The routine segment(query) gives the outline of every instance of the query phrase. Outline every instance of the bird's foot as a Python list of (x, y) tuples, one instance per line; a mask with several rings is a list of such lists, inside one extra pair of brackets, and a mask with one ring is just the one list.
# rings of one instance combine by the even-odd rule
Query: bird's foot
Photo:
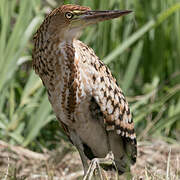
[(93, 176), (95, 170), (97, 169), (97, 170), (100, 180), (104, 180), (103, 176), (104, 177), (105, 175), (105, 179), (107, 179), (106, 175), (103, 174), (101, 168), (101, 166), (111, 166), (111, 165), (115, 167), (116, 169), (116, 166), (114, 160), (114, 156), (112, 152), (109, 152), (105, 158), (95, 158), (92, 160), (88, 169), (87, 172), (86, 172), (84, 177), (83, 180), (91, 180)]

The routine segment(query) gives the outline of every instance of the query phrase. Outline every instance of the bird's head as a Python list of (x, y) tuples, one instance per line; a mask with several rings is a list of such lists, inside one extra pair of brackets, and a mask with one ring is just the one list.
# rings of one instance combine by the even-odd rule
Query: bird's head
[(63, 5), (51, 12), (47, 17), (45, 21), (47, 25), (47, 30), (48, 30), (50, 34), (55, 35), (55, 34), (64, 39), (71, 39), (75, 38), (80, 34), (81, 30), (89, 25), (97, 23), (101, 21), (103, 21), (119, 17), (127, 14), (133, 11), (128, 10), (117, 10), (97, 11), (99, 10), (94, 11), (87, 7), (76, 5)]

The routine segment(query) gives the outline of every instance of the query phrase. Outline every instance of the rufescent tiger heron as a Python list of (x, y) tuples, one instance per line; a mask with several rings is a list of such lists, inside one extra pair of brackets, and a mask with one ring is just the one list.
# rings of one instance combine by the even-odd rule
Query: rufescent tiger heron
[(114, 168), (121, 174), (129, 170), (130, 164), (135, 164), (137, 155), (136, 138), (134, 130), (134, 126), (130, 109), (123, 93), (113, 77), (109, 69), (95, 54), (93, 50), (82, 42), (77, 39), (84, 28), (92, 24), (129, 14), (132, 11), (126, 10), (118, 10), (96, 11), (90, 9), (90, 8), (77, 5), (62, 5), (51, 12), (45, 19), (37, 31), (34, 37), (34, 41), (35, 45), (33, 53), (33, 67), (36, 73), (38, 74), (47, 90), (50, 103), (57, 118), (61, 124), (70, 140), (78, 150), (83, 164), (85, 175), (84, 179), (90, 179), (92, 173), (99, 164), (106, 170)]

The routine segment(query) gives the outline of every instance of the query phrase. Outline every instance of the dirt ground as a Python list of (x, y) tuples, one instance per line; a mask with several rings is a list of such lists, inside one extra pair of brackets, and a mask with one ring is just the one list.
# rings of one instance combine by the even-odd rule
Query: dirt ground
[[(21, 147), (16, 146), (12, 146), (0, 140), (0, 179), (9, 180), (71, 180), (82, 179), (83, 172), (79, 154), (65, 143), (62, 144), (61, 148), (52, 152), (47, 151), (43, 154), (37, 153)], [(180, 178), (180, 145), (170, 145), (160, 140), (152, 140), (147, 142), (140, 142), (138, 145), (138, 155), (137, 162), (131, 169), (132, 179), (137, 179), (141, 180), (145, 179), (164, 180), (162, 179), (179, 180)], [(120, 179), (127, 179), (127, 176), (121, 176)]]

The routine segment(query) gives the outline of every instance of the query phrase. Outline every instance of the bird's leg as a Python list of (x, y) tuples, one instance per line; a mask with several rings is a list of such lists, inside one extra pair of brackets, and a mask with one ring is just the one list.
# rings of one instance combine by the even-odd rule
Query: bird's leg
[(101, 166), (113, 165), (116, 169), (116, 166), (114, 160), (114, 156), (112, 152), (113, 151), (110, 151), (105, 158), (94, 158), (91, 162), (87, 172), (86, 172), (84, 177), (83, 180), (91, 180), (91, 179), (96, 168), (97, 168), (98, 172), (99, 175), (101, 180), (103, 180), (102, 171), (101, 173), (101, 169), (100, 165)]
[(81, 148), (78, 148), (79, 153), (83, 164), (84, 173), (86, 173), (87, 172), (89, 167), (88, 166), (88, 160), (83, 151)]
[(88, 164), (88, 160), (84, 153), (83, 148), (82, 142), (81, 141), (79, 137), (76, 133), (77, 132), (75, 132), (71, 130), (70, 133), (70, 137), (73, 143), (76, 147), (79, 152), (83, 165), (84, 171), (85, 174), (88, 170), (89, 165)]

